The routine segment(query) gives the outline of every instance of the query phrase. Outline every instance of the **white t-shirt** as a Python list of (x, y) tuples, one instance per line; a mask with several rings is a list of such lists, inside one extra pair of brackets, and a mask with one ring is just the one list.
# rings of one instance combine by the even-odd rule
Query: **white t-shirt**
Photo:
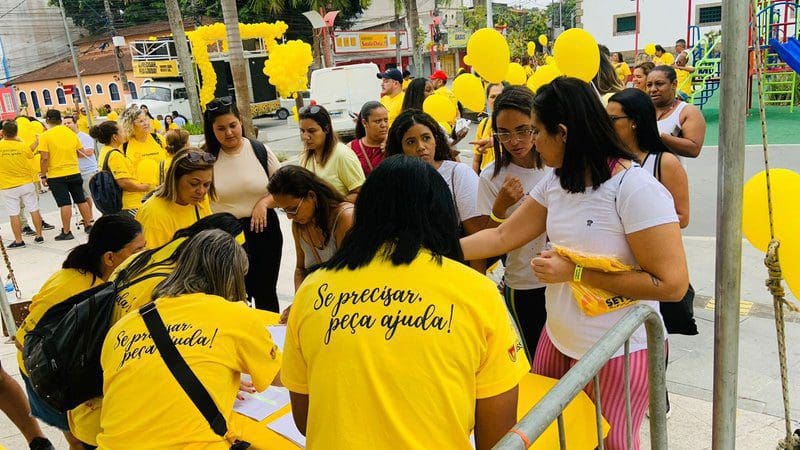
[[(512, 175), (518, 177), (522, 184), (524, 192), (530, 192), (548, 174), (553, 171), (549, 167), (540, 170), (524, 168), (511, 163), (507, 166), (501, 168), (497, 176), (493, 176), (495, 161), (482, 170), (479, 180), (477, 207), (479, 213), (487, 216), (491, 214), (493, 205), (506, 177)], [(533, 240), (514, 250), (508, 252), (505, 264), (505, 282), (510, 288), (518, 290), (526, 290), (540, 288), (544, 286), (534, 274), (530, 265), (531, 259), (542, 250), (546, 241), (546, 233), (541, 234)], [(506, 217), (510, 216), (524, 201), (525, 196), (506, 210)]]
[(448, 160), (443, 162), (438, 169), (439, 174), (442, 176), (449, 187), (454, 197), (460, 223), (472, 218), (482, 215), (477, 208), (478, 175), (467, 165)]
[[(267, 192), (268, 177), (255, 154), (249, 139), (243, 139), (243, 145), (240, 152), (235, 155), (230, 155), (221, 150), (214, 165), (214, 181), (217, 199), (210, 204), (214, 213), (228, 212), (239, 218), (250, 217), (254, 206)], [(268, 164), (270, 177), (280, 166), (280, 162), (271, 150), (267, 146)]]
[[(551, 173), (531, 191), (531, 197), (547, 209), (547, 234), (553, 244), (584, 252), (616, 257), (628, 265), (637, 266), (635, 258), (626, 239), (626, 235), (649, 228), (678, 221), (672, 197), (666, 188), (642, 168), (637, 166), (621, 171), (597, 189), (588, 188), (584, 193), (570, 193), (562, 188), (555, 172)], [(627, 313), (626, 308), (593, 317), (585, 315), (576, 303), (568, 283), (549, 284), (546, 293), (547, 322), (545, 326), (553, 343), (561, 353), (578, 360), (617, 322)], [(643, 325), (630, 338), (630, 352), (647, 348), (646, 334)], [(652, 306), (657, 313), (660, 307), (657, 301), (639, 301)], [(621, 348), (614, 356), (622, 355), (625, 351)]]
[[(80, 170), (82, 174), (95, 173), (98, 171), (98, 165), (96, 157), (93, 155), (88, 156), (79, 156), (78, 161)], [(94, 149), (95, 145), (94, 139), (88, 134), (79, 131), (77, 135), (84, 149)]]

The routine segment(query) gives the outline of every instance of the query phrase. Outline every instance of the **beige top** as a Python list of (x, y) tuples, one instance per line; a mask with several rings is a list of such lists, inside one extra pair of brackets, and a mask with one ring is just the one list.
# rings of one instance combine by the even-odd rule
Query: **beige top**
[[(268, 177), (265, 173), (253, 150), (252, 145), (249, 140), (243, 138), (243, 145), (239, 154), (231, 155), (221, 150), (214, 165), (214, 183), (218, 200), (212, 202), (211, 206), (214, 213), (227, 212), (238, 218), (250, 217), (254, 206), (267, 192)], [(269, 177), (280, 167), (280, 162), (271, 150), (267, 146)]]

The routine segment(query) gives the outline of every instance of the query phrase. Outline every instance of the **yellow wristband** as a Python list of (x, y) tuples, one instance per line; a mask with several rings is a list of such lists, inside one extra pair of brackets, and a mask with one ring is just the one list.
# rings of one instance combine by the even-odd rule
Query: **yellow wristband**
[(497, 223), (502, 223), (506, 221), (506, 219), (497, 217), (493, 212), (490, 212), (490, 219)]
[(580, 282), (581, 280), (583, 268), (581, 265), (576, 265), (574, 270), (573, 277), (573, 281), (576, 282)]

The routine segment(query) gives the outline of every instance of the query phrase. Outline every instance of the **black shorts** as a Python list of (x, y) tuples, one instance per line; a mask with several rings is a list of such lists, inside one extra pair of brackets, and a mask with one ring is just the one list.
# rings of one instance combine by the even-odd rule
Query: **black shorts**
[(70, 175), (62, 177), (48, 178), (47, 181), (56, 203), (58, 207), (68, 206), (73, 202), (77, 204), (86, 202), (86, 198), (83, 191), (83, 181), (81, 175), (79, 174)]

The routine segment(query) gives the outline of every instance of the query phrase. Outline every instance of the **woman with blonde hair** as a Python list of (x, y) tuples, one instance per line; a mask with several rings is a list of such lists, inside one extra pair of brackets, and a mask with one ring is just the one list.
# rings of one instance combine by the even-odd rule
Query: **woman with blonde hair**
[(213, 182), (213, 165), (216, 159), (213, 155), (196, 148), (191, 148), (177, 152), (166, 174), (164, 183), (158, 187), (152, 196), (145, 201), (135, 217), (142, 225), (148, 248), (160, 247), (171, 240), (175, 232), (191, 225), (201, 218), (211, 214), (206, 195), (215, 198), (215, 192)]
[(147, 112), (131, 106), (123, 112), (119, 120), (119, 124), (124, 144), (122, 146), (123, 151), (132, 162), (135, 176), (140, 182), (154, 186), (159, 183), (158, 170), (160, 163), (166, 159), (166, 154), (163, 137), (159, 136), (152, 128), (151, 121)]
[[(110, 329), (102, 350), (104, 397), (101, 419), (101, 432), (97, 437), (98, 448), (230, 448), (241, 437), (237, 432), (238, 427), (228, 427), (234, 417), (233, 410), (242, 372), (249, 374), (256, 389), (262, 391), (274, 381), (280, 369), (281, 355), (266, 327), (274, 321), (274, 315), (251, 309), (243, 302), (247, 297), (245, 278), (249, 266), (247, 254), (231, 235), (221, 230), (206, 230), (192, 237), (177, 262), (175, 270), (153, 292), (155, 301), (125, 316)], [(180, 351), (180, 356), (213, 401), (220, 414), (217, 422), (228, 428), (223, 436), (215, 432), (187, 395), (182, 384), (176, 381), (160, 351), (148, 351), (156, 345), (149, 330), (159, 325), (149, 323), (150, 317), (169, 326), (167, 333)]]

